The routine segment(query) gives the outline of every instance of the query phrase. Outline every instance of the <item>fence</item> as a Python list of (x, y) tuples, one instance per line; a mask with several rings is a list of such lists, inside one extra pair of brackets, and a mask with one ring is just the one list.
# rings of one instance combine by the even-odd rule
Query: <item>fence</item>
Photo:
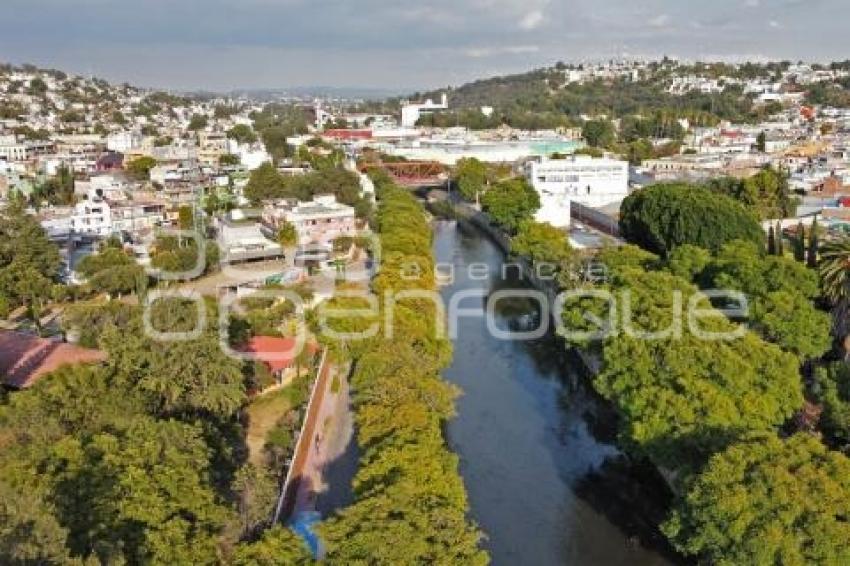
[(283, 484), (274, 515), (272, 524), (287, 520), (293, 512), (299, 487), (308, 459), (312, 441), (315, 436), (320, 412), (327, 392), (331, 374), (327, 347), (323, 352), (316, 379), (312, 389), (306, 413), (294, 452), (293, 457)]

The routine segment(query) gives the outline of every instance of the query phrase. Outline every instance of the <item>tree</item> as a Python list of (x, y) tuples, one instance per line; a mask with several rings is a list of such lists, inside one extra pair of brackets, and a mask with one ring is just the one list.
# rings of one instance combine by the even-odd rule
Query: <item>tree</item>
[(607, 119), (591, 120), (584, 123), (582, 130), (582, 138), (592, 147), (608, 147), (614, 143), (616, 136), (613, 124)]
[(758, 134), (756, 141), (756, 150), (761, 153), (766, 153), (766, 133), (763, 131)]
[(815, 219), (811, 227), (808, 250), (807, 251), (807, 266), (811, 269), (817, 269), (818, 263), (819, 237), (817, 220)]
[(193, 131), (197, 131), (206, 128), (208, 124), (208, 120), (207, 116), (199, 114), (194, 114), (191, 118), (188, 126), (188, 130)]
[[(850, 238), (845, 237), (834, 241), (827, 242), (821, 247), (818, 271), (820, 275), (823, 294), (832, 307), (835, 335), (840, 340), (845, 340), (850, 334), (850, 291)], [(850, 353), (850, 346), (844, 344), (845, 353)]]
[(816, 273), (790, 258), (762, 255), (759, 249), (752, 244), (743, 242), (732, 242), (724, 247), (704, 270), (701, 282), (705, 288), (730, 289), (744, 293), (748, 297), (750, 308), (750, 317), (754, 327), (767, 339), (796, 354), (803, 359), (820, 357), (828, 348), (831, 343), (829, 317), (815, 307), (813, 300), (818, 294), (818, 278)]
[(484, 210), (499, 224), (511, 233), (515, 233), (521, 223), (531, 219), (540, 207), (540, 200), (536, 190), (523, 179), (513, 179), (499, 183), (485, 193), (482, 202)]
[(277, 235), (277, 240), (280, 245), (285, 248), (295, 246), (298, 242), (298, 235), (295, 226), (291, 223), (285, 220), (279, 227)]
[(155, 159), (147, 156), (143, 156), (130, 161), (126, 166), (127, 173), (137, 180), (150, 180), (150, 172), (157, 164)]
[(248, 182), (244, 190), (245, 197), (255, 204), (268, 199), (282, 198), (286, 196), (288, 190), (286, 180), (271, 163), (266, 162), (252, 172)]
[(68, 532), (59, 523), (54, 514), (56, 510), (44, 499), (43, 494), (37, 493), (32, 489), (18, 489), (0, 480), (0, 562), (11, 566), (35, 564), (65, 564), (69, 559), (66, 543)]
[(648, 187), (627, 197), (622, 203), (620, 217), (620, 228), (623, 238), (648, 250), (665, 256), (680, 245), (691, 244), (713, 251), (719, 250), (725, 243), (739, 239), (753, 242), (764, 250), (764, 232), (754, 216), (741, 205), (730, 198), (687, 184), (661, 184)]
[(229, 167), (239, 165), (241, 161), (240, 156), (231, 154), (226, 154), (219, 157), (219, 165), (222, 167)]
[(203, 441), (201, 428), (173, 421), (158, 421), (140, 417), (124, 431), (102, 431), (89, 438), (67, 439), (56, 447), (55, 468), (59, 514), (67, 519), (71, 527), (70, 544), (75, 554), (84, 556), (94, 549), (101, 561), (109, 563), (123, 556), (129, 563), (212, 564), (217, 562), (218, 533), (230, 515), (226, 508), (218, 504), (207, 479), (210, 467), (208, 446)]
[(850, 530), (846, 518), (850, 504), (850, 460), (842, 454), (828, 451), (816, 438), (801, 433), (783, 441), (772, 434), (759, 434), (748, 437), (712, 458), (704, 472), (692, 482), (663, 529), (681, 552), (718, 564), (842, 564), (850, 562)]
[(805, 238), (806, 234), (804, 225), (800, 222), (798, 223), (798, 227), (794, 243), (793, 251), (795, 260), (801, 263), (805, 263), (805, 255), (806, 249)]
[[(681, 338), (674, 340), (645, 340), (627, 335), (611, 337), (603, 343), (602, 368), (593, 385), (600, 394), (614, 404), (622, 418), (622, 435), (626, 442), (651, 458), (656, 464), (687, 473), (699, 468), (708, 456), (722, 448), (747, 430), (771, 430), (780, 426), (803, 405), (797, 358), (749, 333), (733, 341), (706, 341), (686, 330)], [(643, 332), (662, 332), (673, 324), (673, 290), (682, 290), (686, 304), (695, 289), (673, 276), (629, 269), (613, 275), (616, 288), (629, 287), (633, 323)], [(701, 327), (712, 332), (734, 332), (735, 326), (721, 318), (703, 320)]]
[(252, 144), (254, 143), (259, 139), (251, 127), (245, 124), (237, 124), (227, 132), (227, 137), (236, 141), (241, 144)]
[[(450, 361), (450, 344), (434, 335), (436, 313), (432, 303), (408, 299), (396, 305), (392, 339), (377, 336), (347, 349), (357, 358), (352, 379), (357, 425), (357, 440), (362, 456), (353, 484), (354, 502), (320, 525), (319, 532), (326, 549), (326, 561), (335, 564), (379, 563), (384, 564), (486, 564), (488, 555), (479, 548), (482, 533), (467, 520), (468, 502), (457, 468), (457, 457), (447, 450), (441, 428), (453, 414), (456, 389), (440, 378), (440, 370)], [(374, 284), (377, 293), (406, 289), (433, 290), (435, 286), (430, 228), (421, 207), (408, 192), (389, 184), (381, 184), (376, 224), (381, 238), (385, 260)], [(411, 264), (416, 264), (424, 275), (416, 279), (402, 276)], [(367, 322), (361, 318), (339, 321), (342, 326), (351, 328)], [(351, 298), (337, 297), (339, 306), (355, 306)], [(383, 316), (371, 322), (383, 323)]]
[(454, 181), (464, 199), (473, 202), (477, 202), (479, 196), (484, 190), (487, 183), (487, 166), (476, 158), (464, 158), (459, 160), (455, 168)]
[(778, 255), (777, 250), (777, 245), (776, 240), (775, 231), (773, 226), (770, 226), (768, 234), (768, 255)]
[(776, 243), (776, 255), (780, 257), (784, 257), (784, 240), (782, 224), (781, 222), (777, 222), (775, 231)]
[(278, 526), (265, 532), (261, 540), (253, 543), (244, 543), (237, 547), (233, 562), (233, 566), (306, 566), (315, 563), (305, 543), (289, 529)]
[(48, 297), (52, 281), (58, 273), (60, 259), (57, 246), (51, 242), (40, 224), (31, 216), (26, 213), (21, 203), (13, 202), (0, 210), (0, 298), (9, 308), (24, 304), (28, 305), (36, 319), (41, 301)]
[(546, 263), (555, 264), (559, 268), (571, 258), (572, 252), (566, 232), (556, 228), (547, 223), (541, 223), (533, 221), (525, 221), (520, 224), (517, 235), (511, 239), (511, 252), (516, 255), (527, 257), (534, 263)]
[(845, 451), (850, 443), (850, 366), (844, 361), (838, 361), (818, 368), (815, 373), (815, 380), (818, 399), (822, 404), (824, 409), (820, 426), (831, 444)]
[(188, 205), (183, 205), (178, 210), (178, 221), (180, 230), (188, 231), (194, 229), (194, 212), (192, 206)]
[(704, 186), (713, 192), (729, 196), (742, 203), (755, 213), (761, 220), (795, 217), (798, 201), (793, 195), (788, 182), (788, 175), (771, 167), (766, 167), (753, 176), (742, 180), (728, 177), (723, 177), (709, 181)]

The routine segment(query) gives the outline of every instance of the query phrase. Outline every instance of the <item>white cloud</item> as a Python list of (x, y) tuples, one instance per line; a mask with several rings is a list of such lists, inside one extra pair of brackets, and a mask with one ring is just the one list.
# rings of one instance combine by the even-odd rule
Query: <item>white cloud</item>
[(773, 29), (781, 29), (783, 25), (779, 22), (775, 20), (771, 20), (768, 25)]
[(760, 6), (760, 0), (745, 0), (744, 2), (744, 6), (748, 8), (756, 8)]
[(519, 25), (521, 29), (530, 31), (535, 29), (539, 27), (543, 22), (544, 18), (542, 10), (533, 10), (524, 16), (520, 21)]
[(671, 18), (669, 14), (661, 14), (657, 16), (652, 18), (647, 23), (652, 27), (658, 28), (667, 26), (671, 22)]
[(500, 46), (474, 47), (466, 48), (463, 52), (467, 57), (474, 58), (482, 58), (491, 57), (499, 55), (515, 55), (535, 53), (540, 52), (540, 47), (536, 45), (515, 45), (513, 46)]

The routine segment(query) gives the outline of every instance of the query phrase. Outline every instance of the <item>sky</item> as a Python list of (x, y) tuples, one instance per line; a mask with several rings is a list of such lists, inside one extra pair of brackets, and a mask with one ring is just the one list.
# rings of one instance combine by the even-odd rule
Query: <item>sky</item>
[(779, 59), (827, 61), (850, 58), (850, 1), (844, 0), (206, 0), (3, 0), (0, 9), (0, 61), (35, 64), (142, 86), (184, 90), (205, 89), (223, 91), (232, 89), (307, 86), (365, 87), (405, 91), (461, 84), (469, 80), (527, 70), (563, 61), (603, 60), (612, 57), (659, 57), (664, 55), (703, 60)]

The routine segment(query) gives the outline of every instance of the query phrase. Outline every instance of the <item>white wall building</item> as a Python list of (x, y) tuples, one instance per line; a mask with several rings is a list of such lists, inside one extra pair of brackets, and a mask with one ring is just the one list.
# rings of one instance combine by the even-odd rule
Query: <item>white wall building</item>
[(628, 162), (606, 158), (594, 158), (583, 154), (562, 159), (544, 159), (529, 162), (527, 166), (527, 179), (540, 195), (541, 208), (537, 215), (539, 221), (548, 222), (558, 227), (569, 226), (569, 208), (572, 201), (591, 207), (602, 207), (622, 201), (628, 194)]
[(298, 246), (314, 244), (329, 247), (334, 240), (342, 236), (355, 236), (357, 232), (355, 211), (353, 207), (337, 202), (334, 195), (315, 195), (313, 201), (305, 202), (281, 201), (265, 206), (263, 213), (263, 222), (268, 230), (276, 231), (285, 222), (292, 224), (296, 230)]
[(401, 113), (401, 126), (404, 128), (414, 128), (422, 113), (428, 113), (440, 110), (448, 110), (448, 103), (447, 96), (444, 92), (440, 103), (435, 103), (431, 98), (422, 103), (407, 103), (402, 106)]
[(107, 137), (107, 149), (111, 151), (122, 153), (126, 153), (132, 150), (139, 149), (142, 145), (143, 137), (139, 132), (131, 131), (122, 131), (109, 134)]

